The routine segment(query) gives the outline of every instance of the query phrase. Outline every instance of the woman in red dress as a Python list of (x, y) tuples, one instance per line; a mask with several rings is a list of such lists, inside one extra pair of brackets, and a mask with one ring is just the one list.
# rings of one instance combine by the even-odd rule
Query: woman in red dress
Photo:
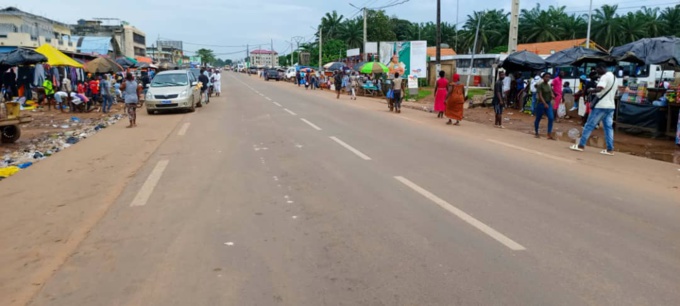
[(452, 118), (456, 120), (455, 125), (459, 125), (460, 122), (463, 118), (463, 112), (465, 100), (465, 85), (460, 83), (460, 78), (459, 74), (453, 74), (453, 81), (450, 86), (450, 89), (446, 98), (446, 105), (445, 116), (450, 120), (446, 123), (451, 126), (452, 122)]
[(445, 76), (445, 72), (440, 70), (439, 75), (440, 78), (436, 82), (434, 91), (435, 95), (434, 112), (438, 112), (437, 118), (443, 118), (446, 105), (446, 99), (448, 91), (449, 83)]

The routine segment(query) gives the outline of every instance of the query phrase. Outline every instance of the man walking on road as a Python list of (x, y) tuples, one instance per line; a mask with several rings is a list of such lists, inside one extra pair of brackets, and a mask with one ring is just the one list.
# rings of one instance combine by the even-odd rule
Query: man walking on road
[(504, 86), (505, 72), (500, 70), (497, 81), (494, 86), (494, 94), (492, 102), (495, 114), (495, 121), (494, 126), (500, 128), (504, 128), (502, 125), (502, 116), (504, 104)]
[(338, 71), (336, 71), (334, 77), (334, 84), (337, 96), (337, 99), (341, 98), (340, 97), (342, 86), (342, 74)]
[(202, 107), (202, 103), (204, 100), (206, 104), (209, 103), (208, 99), (208, 95), (209, 81), (208, 77), (205, 73), (205, 69), (200, 69), (200, 74), (198, 78), (199, 82), (201, 82), (202, 85), (201, 90), (201, 98), (199, 102), (196, 106), (197, 107)]
[(598, 93), (591, 102), (592, 111), (588, 118), (587, 122), (584, 128), (583, 133), (578, 145), (575, 144), (570, 147), (571, 150), (578, 151), (583, 151), (590, 135), (598, 123), (603, 122), (606, 145), (606, 149), (599, 152), (604, 155), (612, 156), (614, 149), (614, 140), (613, 119), (615, 108), (615, 102), (614, 98), (616, 93), (615, 77), (612, 72), (607, 71), (607, 67), (605, 63), (599, 63), (596, 69), (597, 73), (601, 76), (596, 88), (589, 89), (587, 93)]

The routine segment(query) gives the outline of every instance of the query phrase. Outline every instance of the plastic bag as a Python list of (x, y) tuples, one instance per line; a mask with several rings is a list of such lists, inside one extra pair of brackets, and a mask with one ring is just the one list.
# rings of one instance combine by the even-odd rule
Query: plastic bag
[(391, 99), (395, 98), (394, 97), (394, 94), (392, 89), (389, 89), (386, 95), (386, 98)]
[(566, 116), (566, 107), (564, 103), (561, 103), (558, 107), (558, 111), (557, 113), (559, 118), (562, 118)]
[(587, 109), (587, 107), (585, 103), (585, 99), (582, 97), (581, 97), (578, 102), (578, 115), (582, 117), (585, 116)]

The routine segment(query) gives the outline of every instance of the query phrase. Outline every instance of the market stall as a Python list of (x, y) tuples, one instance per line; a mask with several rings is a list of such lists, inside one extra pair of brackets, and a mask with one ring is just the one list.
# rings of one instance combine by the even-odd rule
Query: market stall
[(664, 71), (671, 70), (676, 72), (680, 71), (680, 38), (672, 37), (660, 37), (656, 38), (647, 38), (621, 46), (612, 49), (611, 55), (622, 61), (631, 62), (641, 65), (661, 65), (662, 73), (652, 82), (639, 80), (634, 76), (629, 77), (618, 90), (617, 128), (635, 128), (659, 134), (665, 134), (674, 138), (677, 131), (678, 116), (680, 112), (680, 101), (676, 98), (680, 92), (679, 79), (673, 83), (667, 82), (673, 76), (664, 76)]

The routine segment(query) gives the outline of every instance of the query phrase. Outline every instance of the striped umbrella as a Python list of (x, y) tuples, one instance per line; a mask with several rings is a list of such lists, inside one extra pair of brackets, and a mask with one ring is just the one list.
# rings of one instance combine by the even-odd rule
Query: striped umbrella
[(359, 69), (360, 74), (361, 73), (367, 74), (376, 73), (388, 73), (389, 70), (387, 66), (381, 63), (377, 62), (370, 62), (365, 64)]

